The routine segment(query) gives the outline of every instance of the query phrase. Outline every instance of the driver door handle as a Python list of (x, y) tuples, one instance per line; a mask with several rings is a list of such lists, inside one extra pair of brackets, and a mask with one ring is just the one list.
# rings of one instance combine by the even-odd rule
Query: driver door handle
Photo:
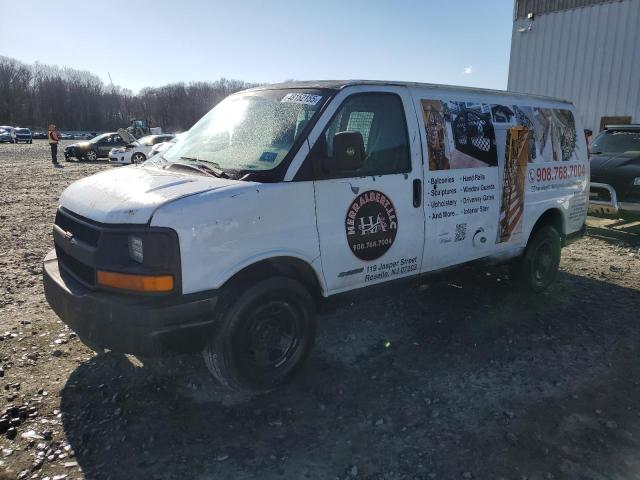
[(416, 208), (420, 207), (422, 203), (422, 187), (421, 180), (419, 179), (414, 179), (413, 182), (413, 206)]

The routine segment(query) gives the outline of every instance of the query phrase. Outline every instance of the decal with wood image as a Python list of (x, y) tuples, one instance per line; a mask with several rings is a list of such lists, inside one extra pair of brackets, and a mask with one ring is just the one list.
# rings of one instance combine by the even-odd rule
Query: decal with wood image
[(425, 99), (421, 101), (426, 132), (429, 155), (429, 171), (468, 168), (494, 167), (498, 165), (495, 135), (492, 119), (491, 105), (472, 102), (448, 101)]
[(577, 136), (574, 117), (571, 111), (562, 109), (535, 108), (523, 106), (513, 106), (517, 123), (530, 129), (532, 137), (530, 163), (537, 163), (557, 161), (568, 161), (577, 160), (575, 153), (577, 141)]
[(531, 130), (521, 125), (516, 125), (507, 130), (505, 150), (505, 160), (503, 170), (501, 204), (499, 225), (497, 243), (508, 242), (514, 234), (522, 233), (522, 219), (524, 215), (526, 172), (530, 154), (530, 144), (532, 140)]

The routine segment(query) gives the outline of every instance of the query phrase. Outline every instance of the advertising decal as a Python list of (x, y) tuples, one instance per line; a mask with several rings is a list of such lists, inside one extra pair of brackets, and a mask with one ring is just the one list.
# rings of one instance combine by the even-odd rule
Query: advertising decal
[(345, 220), (345, 227), (348, 244), (353, 254), (361, 260), (369, 261), (377, 259), (387, 252), (394, 242), (398, 228), (398, 221), (393, 203), (386, 195), (378, 191), (370, 190), (358, 195), (351, 204), (348, 209)]
[(522, 232), (526, 193), (565, 188), (584, 182), (585, 167), (579, 163), (576, 152), (577, 138), (575, 122), (571, 111), (515, 105), (504, 105), (446, 100), (422, 99), (421, 103), (426, 135), (430, 174), (426, 180), (427, 221), (434, 221), (439, 243), (453, 243), (473, 237), (473, 245), (483, 247), (474, 241), (478, 235), (492, 238), (497, 243), (507, 242), (518, 237)]

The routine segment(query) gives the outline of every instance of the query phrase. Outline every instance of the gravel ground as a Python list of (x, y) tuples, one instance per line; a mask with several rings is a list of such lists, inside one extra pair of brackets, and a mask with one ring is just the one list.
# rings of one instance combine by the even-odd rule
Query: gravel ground
[(539, 296), (518, 292), (501, 271), (458, 274), (431, 283), (380, 287), (322, 305), (318, 343), (306, 367), (290, 387), (266, 396), (250, 398), (229, 395), (211, 380), (198, 358), (188, 357), (151, 361), (110, 354), (95, 356), (57, 318), (44, 301), (40, 271), (42, 258), (52, 245), (51, 226), (60, 192), (72, 181), (110, 167), (104, 163), (66, 163), (64, 169), (52, 169), (45, 141), (29, 145), (0, 145), (0, 243), (0, 416), (0, 478), (183, 479), (441, 479), (640, 479), (640, 224), (590, 219), (589, 235), (563, 251), (562, 271), (555, 287)]

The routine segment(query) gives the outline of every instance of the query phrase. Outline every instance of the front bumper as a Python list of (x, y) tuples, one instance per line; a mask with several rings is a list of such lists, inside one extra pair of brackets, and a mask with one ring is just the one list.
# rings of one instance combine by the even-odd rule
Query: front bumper
[(125, 154), (123, 153), (110, 153), (108, 158), (110, 163), (126, 164), (131, 163), (130, 161), (125, 159)]
[(164, 354), (194, 353), (201, 351), (213, 331), (214, 313), (218, 298), (217, 291), (168, 297), (152, 296), (138, 296), (91, 290), (83, 286), (64, 271), (60, 270), (55, 250), (48, 253), (43, 262), (43, 280), (46, 299), (56, 314), (87, 344), (118, 352), (144, 356), (158, 356)]
[[(603, 183), (592, 182), (590, 185), (591, 190), (589, 204), (588, 213), (592, 215), (611, 217), (618, 217), (625, 214), (637, 216), (640, 216), (640, 203), (619, 201), (617, 192), (611, 185)], [(604, 196), (606, 200), (596, 200), (591, 198), (595, 196), (600, 197)], [(598, 195), (597, 192), (604, 192), (606, 195)]]

